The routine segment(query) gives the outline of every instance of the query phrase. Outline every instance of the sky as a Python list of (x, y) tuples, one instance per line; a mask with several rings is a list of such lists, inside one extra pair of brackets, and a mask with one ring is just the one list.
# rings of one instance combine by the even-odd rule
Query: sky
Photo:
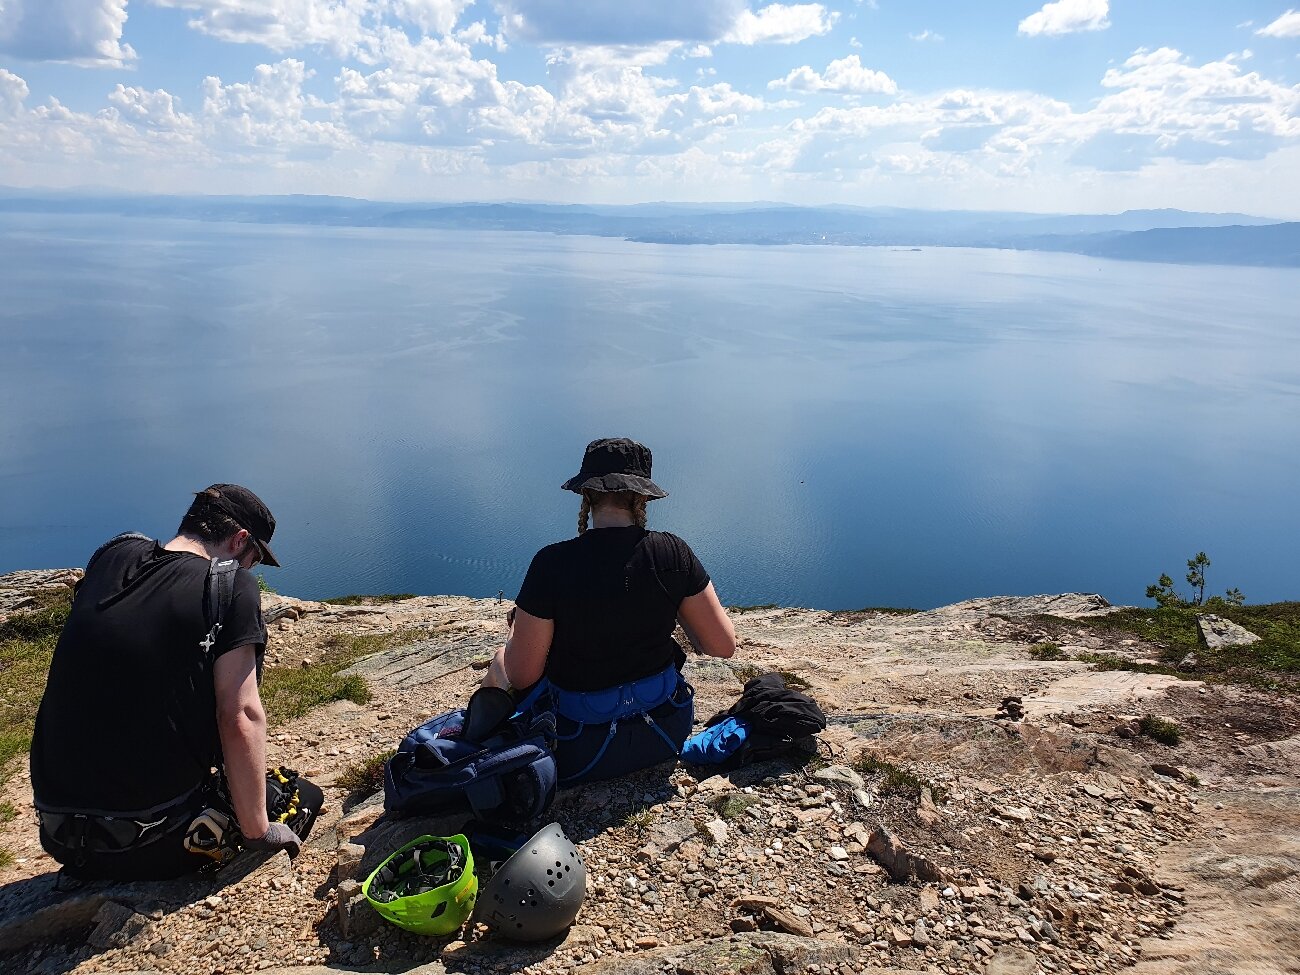
[(747, 201), (1093, 213), (1165, 207), (1300, 219), (1300, 12), (1274, 0), (989, 0), (830, 0), (820, 3), (766, 3), (761, 0), (0, 0), (0, 184), (17, 187), (86, 188), (165, 193), (324, 194), (392, 200), (527, 200), (582, 203)]

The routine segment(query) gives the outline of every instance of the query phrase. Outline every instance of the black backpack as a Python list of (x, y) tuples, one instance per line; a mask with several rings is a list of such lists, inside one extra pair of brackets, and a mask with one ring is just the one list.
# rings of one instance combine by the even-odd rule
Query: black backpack
[[(204, 597), (204, 617), (209, 629), (204, 639), (198, 644), (206, 653), (210, 653), (233, 599), (235, 577), (239, 564), (237, 559), (220, 560), (212, 558), (209, 566)], [(115, 545), (128, 541), (155, 541), (151, 537), (137, 532), (126, 532), (113, 537), (99, 547), (90, 557), (86, 569), (87, 573), (102, 553)], [(261, 664), (259, 659), (258, 675), (260, 680)]]

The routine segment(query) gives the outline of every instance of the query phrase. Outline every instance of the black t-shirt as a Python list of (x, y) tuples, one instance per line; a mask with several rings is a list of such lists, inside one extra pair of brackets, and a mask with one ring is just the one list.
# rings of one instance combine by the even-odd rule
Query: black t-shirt
[(208, 632), (203, 606), (210, 561), (190, 553), (169, 551), (153, 541), (129, 540), (112, 545), (93, 560), (73, 599), (72, 610), (54, 651), (48, 681), (36, 721), (31, 754), (32, 787), (41, 806), (124, 812), (148, 809), (183, 795), (202, 781), (220, 753), (212, 664), (218, 656), (244, 645), (255, 644), (260, 661), (266, 639), (256, 578), (243, 568), (236, 572), (233, 598), (210, 654), (199, 645)]
[(683, 599), (703, 591), (711, 580), (686, 542), (672, 534), (631, 527), (591, 529), (578, 537), (544, 547), (533, 559), (515, 603), (530, 615), (554, 621), (555, 630), (544, 673), (554, 684), (566, 690), (585, 691), (606, 688), (651, 675), (674, 663), (680, 667), (686, 657), (673, 637), (678, 607)]

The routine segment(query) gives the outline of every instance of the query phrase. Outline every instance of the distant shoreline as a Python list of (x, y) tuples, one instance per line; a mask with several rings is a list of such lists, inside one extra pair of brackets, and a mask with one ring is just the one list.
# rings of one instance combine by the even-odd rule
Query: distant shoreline
[(782, 206), (726, 208), (681, 205), (587, 206), (509, 204), (396, 204), (328, 197), (103, 197), (39, 193), (6, 195), (0, 190), (0, 214), (175, 219), (200, 222), (269, 225), (524, 232), (620, 239), (633, 243), (696, 245), (889, 247), (916, 250), (927, 246), (1066, 253), (1119, 260), (1176, 264), (1288, 268), (1300, 267), (1300, 222), (1281, 222), (1240, 214), (1200, 214), (1174, 210), (1129, 211), (1118, 215), (1065, 215)]

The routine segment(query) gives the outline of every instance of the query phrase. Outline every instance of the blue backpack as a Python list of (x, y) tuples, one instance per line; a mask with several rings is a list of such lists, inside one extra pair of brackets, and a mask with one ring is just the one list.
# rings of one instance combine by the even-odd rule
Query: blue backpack
[[(553, 803), (557, 782), (556, 766), (551, 747), (555, 734), (554, 718), (548, 712), (526, 717), (511, 715), (514, 703), (504, 691), (491, 688), (477, 690), (468, 706), (431, 719), (407, 734), (385, 768), (385, 811), (401, 814), (440, 813), (467, 807), (477, 819), (494, 824), (523, 826), (540, 818)], [(484, 712), (496, 718), (481, 719)]]

